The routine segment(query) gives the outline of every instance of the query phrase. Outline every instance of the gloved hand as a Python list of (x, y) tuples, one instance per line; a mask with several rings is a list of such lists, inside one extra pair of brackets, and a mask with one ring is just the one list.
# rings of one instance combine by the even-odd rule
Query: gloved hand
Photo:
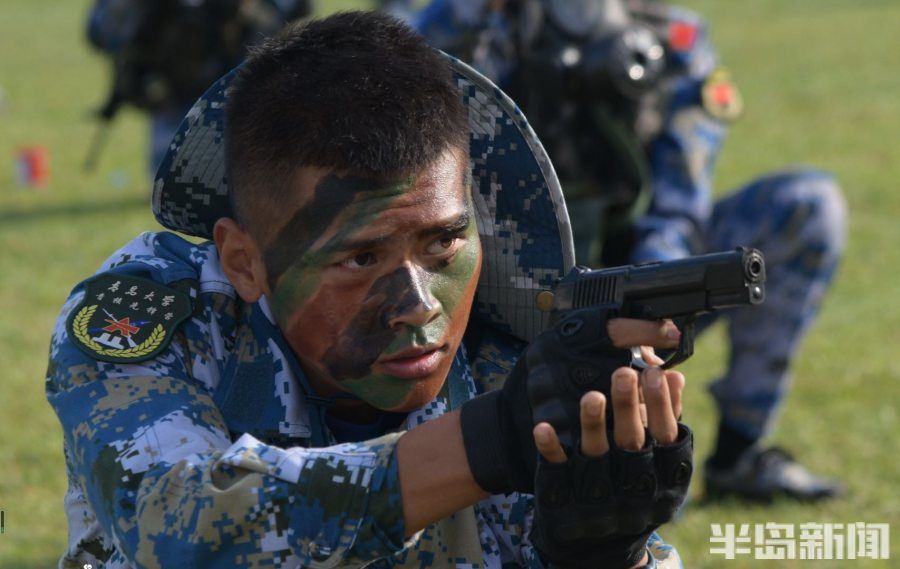
[(534, 425), (546, 420), (557, 428), (567, 448), (571, 447), (572, 433), (579, 421), (579, 398), (591, 389), (609, 393), (610, 377), (615, 369), (630, 362), (631, 351), (617, 346), (644, 345), (671, 347), (677, 344), (677, 336), (666, 335), (672, 328), (672, 324), (624, 319), (608, 320), (605, 310), (585, 309), (572, 313), (532, 341), (517, 362), (501, 390), (488, 393), (466, 403), (461, 410), (461, 423), (469, 466), (478, 484), (489, 493), (506, 493), (514, 491), (533, 493), (538, 456), (532, 433)]
[(541, 456), (537, 469), (535, 487), (536, 512), (530, 539), (544, 561), (557, 569), (606, 567), (629, 568), (640, 562), (645, 554), (647, 541), (652, 531), (672, 518), (685, 499), (693, 469), (691, 429), (675, 420), (680, 411), (680, 392), (683, 386), (683, 376), (676, 372), (650, 368), (641, 375), (649, 430), (645, 429), (641, 418), (637, 374), (631, 369), (618, 369), (613, 380), (614, 430), (610, 438), (605, 418), (605, 397), (595, 392), (583, 397), (581, 407), (581, 432), (577, 445), (566, 455), (551, 425), (542, 423), (533, 430)]

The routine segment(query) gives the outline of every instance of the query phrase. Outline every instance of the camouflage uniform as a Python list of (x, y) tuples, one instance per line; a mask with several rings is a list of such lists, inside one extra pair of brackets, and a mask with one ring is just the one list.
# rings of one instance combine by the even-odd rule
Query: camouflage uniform
[[(679, 49), (670, 50), (670, 64), (675, 67), (661, 128), (646, 147), (652, 182), (652, 199), (648, 212), (636, 221), (637, 241), (631, 253), (630, 262), (667, 260), (742, 246), (756, 247), (765, 253), (768, 277), (766, 301), (762, 306), (718, 313), (700, 322), (705, 327), (716, 317), (727, 319), (732, 352), (727, 373), (710, 386), (726, 425), (752, 439), (759, 439), (769, 430), (790, 383), (789, 366), (802, 338), (816, 314), (838, 264), (845, 242), (846, 206), (836, 181), (826, 173), (805, 167), (795, 167), (760, 178), (714, 201), (712, 185), (713, 167), (727, 130), (726, 121), (715, 117), (703, 106), (701, 92), (718, 68), (718, 58), (709, 39), (706, 23), (694, 12), (661, 4), (667, 12), (670, 40), (673, 29), (681, 33)], [(473, 0), (435, 0), (414, 19), (415, 26), (439, 47), (453, 52), (453, 46), (471, 41), (472, 33), (484, 32), (474, 52), (474, 66), (503, 86), (514, 64), (509, 47), (512, 25), (496, 15), (478, 20), (471, 17)], [(603, 205), (598, 198), (574, 200), (569, 198), (577, 260), (585, 264)], [(559, 167), (552, 143), (542, 135), (552, 157)]]
[[(272, 317), (265, 298), (254, 304), (243, 303), (221, 270), (213, 243), (195, 245), (171, 233), (145, 233), (114, 254), (101, 268), (101, 277), (116, 282), (100, 291), (92, 278), (76, 287), (64, 307), (52, 339), (46, 394), (63, 425), (69, 484), (65, 505), (69, 523), (69, 548), (59, 566), (79, 568), (88, 563), (111, 567), (506, 567), (543, 567), (528, 539), (533, 499), (528, 495), (493, 496), (405, 538), (395, 448), (401, 432), (385, 433), (371, 440), (338, 444), (324, 419), (327, 401), (317, 397)], [(469, 109), (475, 202), (485, 261), (470, 327), (440, 394), (426, 406), (409, 414), (402, 428), (406, 430), (454, 409), (481, 391), (499, 388), (526, 340), (543, 329), (545, 316), (534, 308), (534, 295), (572, 266), (571, 238), (557, 182), (532, 131), (506, 96), (463, 64), (453, 62), (457, 83)], [(222, 166), (221, 116), (230, 74), (211, 88), (194, 107), (176, 135), (159, 172), (154, 192), (154, 212), (164, 225), (192, 235), (208, 237), (213, 223), (227, 209), (227, 187)], [(80, 309), (102, 299), (120, 306), (118, 281), (137, 278), (155, 290), (185, 290), (193, 311), (177, 328), (166, 348), (149, 359), (112, 363), (93, 356), (77, 345)], [(678, 554), (654, 535), (651, 540), (652, 566), (680, 568)]]

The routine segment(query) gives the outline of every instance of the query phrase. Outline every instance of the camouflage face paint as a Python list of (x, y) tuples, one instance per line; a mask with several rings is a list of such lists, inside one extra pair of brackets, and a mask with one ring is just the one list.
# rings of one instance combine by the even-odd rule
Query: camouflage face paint
[[(317, 185), (315, 197), (283, 229), (265, 258), (275, 261), (288, 256), (290, 242), (304, 248), (277, 278), (271, 299), (275, 317), (320, 395), (347, 390), (380, 409), (411, 409), (426, 403), (440, 390), (465, 329), (480, 267), (480, 247), (470, 199), (463, 172), (469, 169), (452, 154), (415, 177), (413, 182), (389, 187), (361, 184), (358, 179), (339, 187), (344, 194), (330, 199), (323, 220), (307, 209), (325, 203), (318, 190), (335, 187), (335, 177)], [(317, 234), (302, 227), (302, 220), (315, 218)]]
[[(333, 378), (340, 381), (362, 377), (369, 372), (372, 364), (400, 335), (392, 328), (391, 321), (398, 316), (415, 309), (422, 303), (425, 310), (432, 310), (434, 302), (428, 291), (422, 290), (421, 277), (414, 276), (407, 267), (402, 267), (377, 279), (368, 292), (362, 307), (348, 324), (343, 332), (325, 354), (323, 362)], [(406, 343), (424, 345), (428, 339), (421, 333), (419, 337), (408, 338)]]
[[(411, 181), (389, 184), (374, 179), (326, 174), (316, 184), (312, 200), (302, 206), (279, 232), (264, 254), (270, 288), (272, 292), (273, 312), (285, 316), (292, 313), (315, 292), (320, 283), (320, 270), (328, 261), (330, 256), (338, 250), (345, 239), (357, 233), (379, 215), (379, 203), (383, 207), (399, 197), (411, 185)], [(336, 225), (335, 233), (323, 244), (315, 245)]]
[[(417, 389), (421, 391), (415, 405), (420, 406), (431, 400), (442, 384), (465, 330), (480, 265), (480, 246), (471, 212), (466, 212), (455, 224), (463, 244), (451, 258), (428, 267), (402, 267), (378, 279), (368, 293), (362, 308), (327, 351), (323, 362), (332, 378), (336, 379), (343, 388), (382, 409), (394, 409), (404, 404)], [(392, 368), (391, 358), (418, 349), (432, 348), (437, 349), (444, 365), (430, 361), (427, 354), (420, 356), (422, 377), (402, 377)], [(393, 361), (410, 362), (415, 369), (415, 358), (402, 358)]]
[(264, 254), (264, 260), (267, 268), (270, 288), (274, 288), (279, 277), (298, 260), (298, 257), (308, 252), (312, 246), (325, 232), (351, 205), (360, 193), (367, 192), (399, 195), (404, 190), (403, 185), (391, 185), (384, 187), (375, 180), (351, 176), (345, 177), (326, 175), (316, 186), (312, 200), (300, 208), (278, 233)]

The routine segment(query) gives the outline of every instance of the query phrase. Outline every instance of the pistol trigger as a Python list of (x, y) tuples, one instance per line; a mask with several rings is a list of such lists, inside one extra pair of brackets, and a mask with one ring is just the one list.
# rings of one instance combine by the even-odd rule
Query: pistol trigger
[(661, 367), (664, 369), (669, 369), (687, 360), (692, 356), (694, 351), (695, 329), (695, 323), (696, 319), (694, 315), (690, 315), (678, 324), (681, 331), (681, 337), (677, 349), (666, 358), (664, 363)]
[(650, 366), (643, 360), (640, 347), (632, 347), (630, 348), (632, 356), (631, 362), (630, 364), (633, 369), (643, 370)]

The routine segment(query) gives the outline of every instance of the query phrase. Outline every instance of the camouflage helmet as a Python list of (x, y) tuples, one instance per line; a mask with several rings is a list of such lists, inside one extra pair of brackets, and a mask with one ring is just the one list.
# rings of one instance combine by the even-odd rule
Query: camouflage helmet
[[(536, 308), (535, 297), (539, 291), (548, 289), (574, 265), (574, 257), (570, 224), (559, 182), (547, 154), (519, 108), (488, 79), (457, 59), (447, 56), (458, 88), (468, 111), (470, 130), (470, 156), (477, 223), (483, 250), (483, 264), (473, 312), (475, 319), (492, 324), (527, 341), (546, 327), (546, 315)], [(223, 137), (226, 99), (235, 70), (212, 85), (191, 108), (174, 137), (156, 175), (152, 198), (154, 216), (165, 227), (191, 236), (211, 238), (214, 224), (220, 217), (232, 217), (228, 194)]]

